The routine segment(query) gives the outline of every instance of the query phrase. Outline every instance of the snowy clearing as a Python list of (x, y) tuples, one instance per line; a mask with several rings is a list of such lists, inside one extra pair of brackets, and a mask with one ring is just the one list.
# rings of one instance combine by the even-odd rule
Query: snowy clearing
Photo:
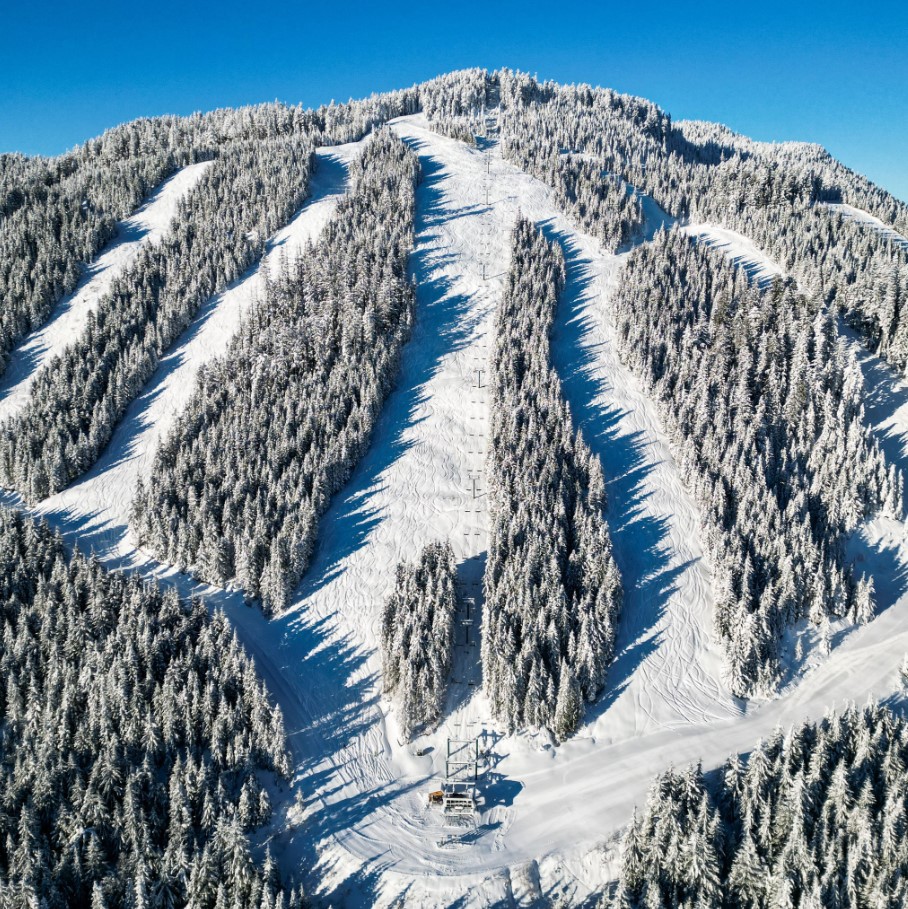
[(9, 365), (0, 382), (0, 422), (6, 421), (17, 414), (26, 404), (32, 384), (40, 369), (49, 362), (82, 333), (89, 315), (97, 306), (116, 278), (134, 262), (141, 248), (148, 243), (158, 243), (176, 214), (178, 204), (198, 182), (212, 162), (206, 161), (184, 167), (157, 188), (137, 211), (118, 225), (116, 237), (85, 270), (85, 274), (76, 290), (57, 305), (49, 321), (22, 341), (11, 354)]
[(771, 284), (774, 279), (783, 275), (783, 271), (780, 266), (762, 252), (751, 240), (732, 230), (709, 223), (699, 223), (682, 226), (682, 232), (694, 238), (699, 242), (722, 253), (736, 266), (744, 270), (749, 280), (761, 287)]

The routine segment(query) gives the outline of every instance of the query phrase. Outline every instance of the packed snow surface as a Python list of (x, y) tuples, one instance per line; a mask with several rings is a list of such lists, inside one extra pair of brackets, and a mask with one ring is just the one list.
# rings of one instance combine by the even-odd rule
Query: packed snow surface
[(90, 313), (94, 311), (117, 277), (129, 268), (145, 244), (159, 242), (177, 212), (178, 204), (198, 182), (212, 162), (208, 161), (186, 166), (159, 186), (137, 211), (119, 224), (115, 238), (88, 267), (76, 290), (58, 304), (49, 321), (30, 335), (12, 352), (7, 370), (0, 380), (0, 423), (16, 414), (26, 405), (32, 384), (39, 370), (79, 337), (86, 325)]
[[(897, 522), (869, 522), (853, 540), (853, 557), (874, 573), (883, 613), (867, 627), (839, 635), (831, 654), (774, 701), (744, 707), (722, 685), (720, 652), (712, 634), (710, 568), (700, 539), (697, 507), (685, 489), (657, 410), (617, 355), (609, 302), (628, 252), (609, 255), (560, 215), (546, 186), (503, 162), (495, 143), (479, 149), (436, 135), (419, 115), (396, 120), (393, 127), (418, 153), (423, 171), (412, 269), (418, 284), (416, 325), (404, 353), (399, 383), (385, 405), (369, 451), (323, 519), (315, 559), (288, 612), (270, 621), (232, 592), (206, 587), (134, 550), (127, 529), (128, 510), (137, 477), (146, 476), (157, 444), (188, 399), (198, 367), (223, 352), (260, 285), (256, 270), (209, 303), (162, 363), (143, 395), (132, 405), (101, 460), (81, 481), (41, 505), (40, 513), (110, 565), (150, 573), (225, 608), (284, 713), (303, 807), (285, 792), (271, 846), (286, 866), (310, 875), (310, 896), (327, 906), (530, 904), (557, 891), (575, 905), (615, 872), (612, 838), (644, 799), (653, 776), (669, 765), (699, 760), (714, 767), (733, 751), (746, 751), (776, 726), (822, 716), (827, 708), (897, 690), (899, 665), (908, 647), (905, 528)], [(553, 357), (578, 426), (603, 463), (608, 486), (610, 528), (626, 591), (617, 655), (604, 693), (576, 738), (559, 747), (542, 735), (503, 736), (492, 721), (481, 688), (478, 641), (488, 523), (485, 492), (488, 414), (487, 384), (493, 315), (504, 285), (512, 228), (519, 210), (563, 244), (568, 263), (568, 282), (553, 332)], [(380, 609), (393, 583), (395, 565), (435, 539), (449, 539), (456, 550), (463, 603), (449, 708), (439, 729), (410, 746), (399, 740), (393, 707), (382, 694), (377, 646)], [(438, 784), (447, 738), (481, 740), (481, 814), (470, 828), (449, 828), (425, 797)], [(860, 364), (873, 390), (867, 417), (895, 462), (907, 468), (908, 388), (864, 350)], [(273, 243), (268, 260), (318, 233), (344, 186), (344, 163), (358, 150), (355, 145), (320, 150), (311, 201)], [(780, 271), (744, 237), (710, 225), (688, 225), (685, 231), (724, 250), (760, 282)], [(672, 222), (646, 199), (647, 237)]]

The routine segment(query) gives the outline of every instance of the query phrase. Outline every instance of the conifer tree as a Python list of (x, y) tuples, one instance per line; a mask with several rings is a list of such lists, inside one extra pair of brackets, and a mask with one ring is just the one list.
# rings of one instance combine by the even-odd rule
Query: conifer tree
[(562, 395), (560, 382), (550, 362), (549, 334), (564, 279), (564, 260), (559, 246), (548, 242), (531, 223), (520, 217), (516, 225), (512, 263), (496, 320), (496, 341), (491, 365), (492, 419), (489, 470), (491, 532), (484, 584), (486, 597), (482, 649), (484, 685), (496, 716), (512, 729), (522, 726), (547, 727), (564, 739), (578, 727), (583, 701), (592, 702), (604, 686), (606, 671), (613, 654), (622, 590), (604, 517), (604, 483), (600, 464), (572, 425), (571, 413)]

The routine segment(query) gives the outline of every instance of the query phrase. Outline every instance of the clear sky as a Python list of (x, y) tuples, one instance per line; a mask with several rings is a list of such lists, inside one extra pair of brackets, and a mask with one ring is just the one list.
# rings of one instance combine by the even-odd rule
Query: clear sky
[(56, 154), (118, 123), (143, 115), (179, 113), (278, 99), (308, 106), (408, 85), (451, 69), (472, 66), (517, 68), (563, 82), (585, 81), (648, 97), (676, 117), (716, 120), (757, 139), (819, 141), (842, 161), (908, 201), (908, 1), (755, 2), (679, 0), (671, 3), (625, 2), (432, 2), (257, 2), (230, 0), (168, 0), (101, 2), (97, 0), (0, 0), (0, 151)]

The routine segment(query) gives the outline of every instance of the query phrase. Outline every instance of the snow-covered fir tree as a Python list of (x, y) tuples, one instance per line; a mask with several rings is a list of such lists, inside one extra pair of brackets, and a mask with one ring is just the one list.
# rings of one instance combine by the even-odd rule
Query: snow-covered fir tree
[(268, 285), (264, 299), (238, 333), (226, 355), (203, 370), (190, 403), (156, 456), (149, 482), (136, 492), (133, 525), (141, 542), (164, 560), (192, 569), (201, 577), (216, 584), (236, 583), (271, 611), (281, 611), (309, 562), (319, 519), (366, 449), (383, 402), (397, 376), (402, 345), (409, 335), (415, 296), (405, 271), (413, 239), (417, 157), (388, 130), (379, 131), (353, 166), (351, 188), (316, 244)]
[(580, 721), (583, 701), (592, 702), (603, 688), (607, 667), (612, 658), (622, 595), (621, 583), (604, 517), (605, 487), (600, 464), (575, 429), (557, 375), (550, 362), (549, 334), (566, 273), (561, 247), (549, 241), (526, 219), (517, 219), (512, 262), (495, 322), (496, 340), (491, 366), (491, 439), (488, 462), (490, 526), (489, 550), (484, 582), (486, 598), (482, 645), (483, 681), (495, 716), (509, 727), (547, 727), (562, 740), (572, 734)]
[(402, 562), (397, 566), (394, 590), (384, 605), (381, 629), (382, 672), (384, 688), (397, 701), (400, 726), (407, 740), (419, 729), (432, 726), (442, 715), (452, 664), (454, 641), (454, 621), (457, 604), (455, 555), (449, 543), (435, 542), (424, 547), (417, 564)]
[(873, 704), (830, 715), (819, 724), (805, 723), (758, 744), (745, 761), (732, 756), (713, 781), (707, 783), (699, 766), (662, 774), (653, 785), (645, 810), (634, 817), (624, 838), (618, 892), (603, 901), (603, 909), (650, 909), (654, 907), (709, 907), (713, 909), (880, 909), (894, 909), (908, 904), (908, 838), (905, 834), (908, 808), (908, 725), (888, 709)]
[(882, 509), (894, 518), (902, 514), (902, 476), (893, 466), (889, 468), (863, 421), (863, 386), (858, 366), (842, 342), (834, 318), (824, 306), (780, 281), (767, 291), (748, 285), (745, 277), (722, 257), (673, 229), (630, 255), (614, 297), (620, 354), (656, 400), (671, 435), (684, 476), (700, 506), (705, 540), (715, 567), (716, 627), (727, 648), (729, 685), (737, 696), (772, 691), (778, 676), (778, 639), (783, 628), (804, 617), (818, 624), (828, 615), (864, 622), (873, 614), (871, 582), (852, 577), (844, 561), (844, 539), (866, 515)]
[(133, 577), (111, 573), (77, 551), (69, 555), (59, 535), (5, 507), (0, 512), (0, 785), (0, 905), (9, 909), (78, 909), (189, 906), (210, 909), (226, 906), (299, 906), (298, 894), (283, 893), (272, 859), (254, 860), (248, 834), (271, 819), (271, 805), (264, 782), (290, 773), (282, 719), (222, 613), (210, 616), (202, 603), (183, 604), (172, 590), (164, 592)]
[[(78, 229), (92, 237), (57, 236), (71, 209), (100, 208), (81, 183), (67, 195), (40, 207), (23, 205), (7, 220), (0, 221), (0, 294), (5, 280), (12, 283), (0, 317), (0, 368), (8, 350), (22, 334), (46, 318), (54, 301), (77, 280), (78, 263), (90, 258), (112, 231), (115, 218), (127, 213), (141, 194), (173, 167), (174, 160), (216, 158), (209, 171), (180, 204), (179, 211), (160, 245), (143, 247), (136, 262), (118, 279), (94, 312), (83, 335), (43, 369), (32, 387), (27, 407), (0, 436), (0, 481), (34, 502), (58, 491), (92, 465), (110, 438), (117, 422), (153, 373), (163, 355), (208, 298), (223, 290), (262, 255), (268, 238), (289, 220), (306, 196), (313, 147), (360, 139), (380, 122), (418, 108), (418, 91), (411, 89), (311, 111), (274, 104), (182, 118), (161, 118), (129, 124), (84, 146), (116, 161), (130, 149), (161, 149), (149, 157), (126, 158), (131, 173), (145, 174), (154, 164), (155, 176), (131, 177), (129, 194), (108, 170), (96, 176), (108, 195), (130, 197), (106, 208), (105, 227), (82, 219)], [(23, 211), (41, 227), (17, 227), (12, 222)], [(19, 291), (27, 284), (20, 271), (41, 287)], [(42, 231), (56, 232), (44, 244)]]

